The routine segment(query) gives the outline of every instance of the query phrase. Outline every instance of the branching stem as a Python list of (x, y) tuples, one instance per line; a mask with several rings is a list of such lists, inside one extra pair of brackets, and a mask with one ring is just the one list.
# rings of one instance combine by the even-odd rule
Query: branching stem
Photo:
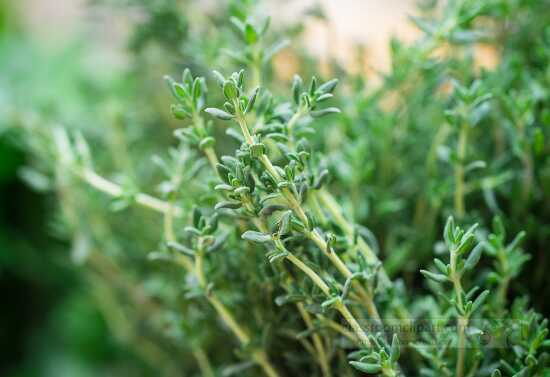
[[(327, 356), (319, 334), (312, 334), (313, 343), (319, 357), (319, 361), (321, 368), (324, 377), (330, 377), (331, 375)], [(313, 326), (311, 318), (308, 312), (304, 308), (302, 303), (297, 303), (296, 306), (308, 329), (312, 329)], [(218, 173), (216, 167), (218, 160), (213, 149), (211, 148), (207, 148), (203, 152), (206, 154), (212, 168), (217, 175)], [(264, 220), (258, 217), (253, 217), (252, 221), (256, 228), (263, 233), (268, 233), (269, 229)], [(254, 213), (254, 208), (251, 200), (248, 196), (244, 196), (243, 202), (246, 209), (252, 213)], [(198, 115), (194, 118), (194, 122), (198, 127), (202, 127), (203, 123), (202, 118)], [(266, 358), (261, 355), (257, 355), (256, 358), (258, 358), (257, 362), (265, 363)], [(243, 130), (247, 130), (246, 123), (240, 126)], [(276, 172), (273, 167), (273, 172)]]
[[(287, 250), (288, 254), (286, 258), (288, 260), (309, 277), (313, 282), (327, 297), (331, 296), (329, 287), (317, 273), (298, 258)], [(334, 307), (337, 309), (352, 328), (364, 346), (370, 348), (371, 344), (365, 332), (361, 327), (342, 300), (338, 300)], [(279, 247), (284, 248), (279, 240)]]
[[(305, 235), (314, 242), (319, 248), (330, 260), (344, 277), (348, 278), (352, 277), (352, 273), (335, 252), (329, 252), (326, 241), (322, 237), (317, 230), (312, 230)], [(288, 205), (296, 215), (300, 221), (302, 221), (306, 227), (309, 227), (309, 221), (306, 214), (299, 201), (291, 190), (284, 187), (281, 191)], [(372, 318), (379, 321), (380, 317), (372, 298), (360, 284), (354, 281), (352, 286), (357, 290)], [(264, 166), (268, 172), (277, 183), (281, 183), (282, 179), (280, 175), (276, 170), (268, 156), (264, 153), (259, 156), (259, 160)], [(252, 145), (254, 142), (243, 114), (240, 110), (237, 110), (236, 120), (239, 125), (248, 144)], [(239, 103), (234, 101), (235, 108), (239, 109)]]

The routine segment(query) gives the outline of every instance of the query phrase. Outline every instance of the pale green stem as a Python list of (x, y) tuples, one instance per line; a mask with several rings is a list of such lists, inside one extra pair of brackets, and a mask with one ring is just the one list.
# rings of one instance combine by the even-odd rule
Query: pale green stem
[(525, 152), (521, 159), (523, 163), (524, 169), (523, 182), (523, 186), (522, 197), (524, 201), (528, 201), (530, 194), (532, 190), (533, 182), (533, 163), (531, 157), (529, 153)]
[(262, 81), (262, 77), (261, 73), (262, 69), (262, 62), (260, 58), (260, 53), (256, 50), (254, 54), (255, 57), (253, 63), (251, 64), (252, 76), (252, 87), (258, 87), (261, 85)]
[[(458, 317), (457, 327), (458, 337), (458, 351), (456, 367), (456, 377), (462, 377), (464, 374), (464, 369), (465, 351), (466, 343), (465, 330), (468, 324), (468, 317), (459, 314)], [(457, 255), (455, 250), (451, 250), (450, 265), (450, 277), (453, 283), (456, 299), (457, 297), (457, 305), (461, 308), (463, 308), (463, 302), (462, 297), (463, 289), (461, 283), (461, 277), (457, 270)]]
[(357, 338), (348, 329), (336, 322), (327, 318), (322, 316), (318, 316), (319, 319), (321, 323), (332, 329), (345, 337), (355, 343), (357, 343)]
[(293, 114), (293, 115), (289, 120), (287, 124), (287, 131), (289, 136), (288, 145), (293, 148), (294, 142), (294, 137), (292, 131), (295, 125), (298, 121), (304, 114), (304, 110), (300, 107), (297, 112)]
[[(335, 199), (328, 191), (323, 188), (321, 188), (318, 193), (319, 199), (323, 205), (329, 212), (338, 226), (342, 229), (350, 241), (353, 240), (354, 234), (354, 229), (352, 224), (344, 217), (342, 209)], [(374, 252), (361, 236), (357, 236), (357, 245), (360, 251), (361, 251), (367, 262), (372, 264), (377, 263), (380, 261)], [(382, 268), (379, 273), (380, 280), (382, 284), (387, 285), (391, 284), (390, 280), (384, 269)]]
[[(306, 234), (328, 257), (338, 270), (347, 278), (352, 276), (351, 272), (338, 256), (336, 253), (328, 252), (326, 243), (316, 229)], [(303, 209), (295, 195), (287, 188), (283, 188), (281, 191), (289, 206), (306, 227), (309, 225), (309, 221)], [(373, 319), (381, 320), (371, 297), (359, 283), (353, 281), (353, 285), (358, 291)], [(247, 125), (244, 116), (240, 110), (237, 110), (236, 119), (248, 144), (252, 145), (254, 142)], [(276, 182), (280, 182), (283, 180), (274, 167), (269, 158), (266, 154), (262, 154), (259, 159), (266, 169)], [(234, 104), (237, 109), (239, 104), (235, 101)]]
[[(344, 232), (349, 239), (352, 240), (354, 235), (354, 230), (353, 226), (344, 216), (341, 208), (334, 198), (329, 192), (322, 188), (319, 191), (318, 195), (321, 202), (333, 217), (336, 223)], [(360, 237), (358, 237), (358, 246), (361, 251), (369, 263), (375, 263), (379, 261), (378, 257), (376, 255), (364, 240)]]
[[(110, 196), (117, 197), (122, 196), (124, 192), (122, 187), (102, 177), (93, 171), (85, 168), (76, 171), (76, 174), (93, 187), (98, 190), (110, 195)], [(173, 211), (174, 216), (178, 217), (182, 216), (183, 212), (181, 208), (176, 206), (173, 206), (166, 202), (144, 193), (137, 193), (134, 198), (135, 202), (140, 205), (164, 214), (170, 211)]]
[(465, 213), (464, 193), (465, 179), (465, 174), (464, 165), (466, 154), (467, 137), (468, 129), (468, 124), (462, 124), (459, 132), (459, 136), (457, 148), (457, 156), (458, 160), (455, 169), (455, 189), (454, 204), (456, 213), (459, 218), (463, 217)]
[[(225, 306), (217, 297), (213, 292), (208, 292), (207, 298), (223, 321), (231, 330), (243, 345), (249, 344), (250, 339), (248, 333), (239, 325), (230, 312)], [(204, 289), (207, 287), (207, 283), (203, 268), (203, 252), (197, 251), (195, 258), (195, 264), (194, 269), (200, 286)]]
[(207, 355), (206, 354), (201, 348), (198, 348), (193, 351), (193, 354), (196, 360), (200, 370), (203, 377), (215, 377), (215, 375)]
[[(321, 291), (328, 297), (330, 297), (330, 290), (328, 286), (316, 272), (287, 250), (288, 254), (286, 258), (288, 260), (308, 276)], [(360, 340), (363, 345), (370, 348), (371, 344), (365, 332), (361, 327), (342, 300), (339, 300), (334, 307), (341, 313), (344, 318), (352, 328)]]
[[(217, 165), (219, 161), (217, 157), (213, 148), (212, 147), (208, 147), (204, 149), (204, 153), (206, 156), (211, 166), (217, 174), (217, 172), (216, 165)], [(204, 126), (204, 121), (202, 117), (195, 112), (194, 112), (192, 116), (193, 123), (194, 127), (198, 129), (201, 133), (206, 133), (206, 130)]]
[(355, 318), (351, 313), (347, 307), (342, 301), (337, 301), (336, 308), (342, 315), (350, 325), (356, 334), (359, 338), (363, 346), (370, 348), (371, 344), (365, 332), (361, 327)]
[(504, 309), (506, 306), (506, 300), (508, 289), (511, 279), (509, 268), (509, 264), (508, 259), (506, 255), (506, 251), (504, 249), (500, 248), (497, 252), (496, 256), (498, 261), (500, 265), (500, 270), (501, 270), (500, 274), (502, 277), (499, 282), (497, 297), (499, 300), (499, 305), (501, 305), (501, 309)]
[(320, 205), (317, 195), (308, 195), (308, 200), (311, 208), (315, 213), (315, 214), (319, 219), (321, 223), (325, 225), (327, 223), (327, 219)]
[[(324, 377), (331, 377), (330, 367), (325, 349), (320, 337), (317, 333), (313, 333), (312, 338), (315, 349), (318, 354), (317, 356), (318, 358), (322, 373)], [(296, 305), (308, 329), (309, 330), (313, 329), (313, 323), (312, 319), (310, 315), (306, 310), (303, 304), (300, 302)]]
[[(351, 278), (353, 274), (347, 267), (337, 254), (328, 250), (328, 246), (326, 242), (315, 229), (307, 234), (307, 235), (325, 254), (331, 261), (339, 271), (346, 279)], [(381, 321), (378, 311), (371, 295), (357, 281), (353, 281), (352, 285), (361, 298), (361, 302), (366, 308), (371, 318), (377, 321)]]
[[(318, 353), (319, 353), (321, 368), (325, 377), (330, 377), (330, 371), (326, 357), (325, 351), (319, 336), (317, 334), (313, 334), (313, 340)], [(213, 149), (209, 147), (203, 150), (207, 157), (213, 170), (218, 174), (216, 167), (218, 160)], [(253, 218), (252, 221), (258, 230), (264, 233), (268, 233), (268, 227), (260, 218)], [(301, 303), (297, 303), (298, 309), (302, 316), (306, 325), (311, 326), (311, 321), (308, 314)], [(197, 116), (193, 118), (196, 126), (200, 128), (203, 127), (203, 122), (201, 117)], [(253, 206), (248, 197), (245, 197), (243, 201), (245, 202), (245, 207), (252, 212)], [(260, 357), (258, 360), (264, 363), (264, 358)]]
[(217, 174), (217, 171), (216, 166), (219, 162), (219, 161), (212, 147), (209, 147), (204, 149), (204, 152), (211, 166)]
[(255, 362), (261, 367), (265, 374), (269, 377), (279, 377), (279, 375), (269, 360), (265, 351), (261, 350), (257, 350), (253, 352), (252, 356)]
[(176, 167), (175, 172), (171, 179), (171, 183), (174, 190), (170, 193), (168, 202), (170, 206), (164, 217), (164, 227), (165, 239), (170, 242), (175, 242), (176, 240), (173, 223), (174, 209), (174, 202), (176, 193), (180, 186), (182, 177), (183, 165), (185, 159), (185, 155), (183, 151), (179, 150), (178, 158)]
[(298, 121), (304, 114), (303, 115), (303, 111), (300, 107), (297, 112), (293, 114), (293, 115), (290, 119), (287, 124), (287, 130), (290, 135), (292, 134), (292, 130), (295, 125)]

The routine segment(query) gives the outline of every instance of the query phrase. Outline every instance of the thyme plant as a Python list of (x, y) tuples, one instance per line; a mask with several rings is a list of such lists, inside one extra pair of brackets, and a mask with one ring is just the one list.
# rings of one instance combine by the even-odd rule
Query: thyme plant
[[(98, 128), (54, 125), (52, 120), (69, 119), (62, 106), (25, 113), (15, 100), (10, 104), (9, 129), (28, 152), (31, 166), (22, 175), (30, 184), (54, 194), (59, 208), (55, 228), (59, 237), (70, 240), (71, 258), (82, 272), (105, 319), (117, 338), (159, 375), (248, 376), (351, 376), (355, 375), (408, 376), (544, 376), (550, 373), (547, 320), (532, 307), (547, 312), (544, 270), (548, 263), (545, 251), (550, 229), (549, 76), (550, 36), (545, 1), (519, 0), (426, 2), (412, 19), (423, 35), (410, 45), (391, 40), (391, 66), (378, 85), (333, 63), (329, 68), (335, 78), (320, 78), (317, 66), (300, 46), (294, 24), (274, 30), (252, 1), (230, 1), (206, 14), (183, 1), (188, 19), (174, 1), (161, 1), (158, 6), (132, 0), (148, 17), (136, 29), (130, 46), (135, 58), (132, 77), (137, 92), (120, 94), (119, 105), (98, 103), (96, 111), (107, 114)], [(301, 64), (291, 81), (278, 76), (271, 61), (284, 48)], [(497, 55), (495, 66), (479, 68), (478, 49), (489, 46)], [(164, 75), (168, 91), (144, 79)]]

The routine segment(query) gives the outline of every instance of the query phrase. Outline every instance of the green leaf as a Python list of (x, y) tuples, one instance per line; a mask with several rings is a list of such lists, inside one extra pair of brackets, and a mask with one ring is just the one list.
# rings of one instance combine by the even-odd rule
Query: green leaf
[(21, 167), (18, 172), (18, 176), (28, 185), (34, 190), (41, 192), (46, 192), (53, 187), (53, 182), (50, 181), (54, 179), (32, 168), (28, 167)]
[(185, 100), (189, 97), (189, 93), (188, 93), (186, 88), (180, 84), (174, 82), (172, 85), (174, 91), (179, 99), (184, 100)]
[(326, 238), (326, 248), (325, 252), (329, 254), (333, 252), (333, 246), (336, 241), (336, 237), (335, 235), (331, 233), (327, 233)]
[(232, 76), (235, 80), (237, 84), (238, 87), (242, 87), (244, 82), (244, 69), (242, 69), (237, 73), (233, 73)]
[(341, 300), (345, 300), (350, 290), (352, 282), (353, 282), (353, 274), (352, 277), (347, 278), (344, 285), (342, 289), (341, 296), (340, 294)]
[(245, 39), (248, 44), (253, 44), (257, 42), (258, 40), (258, 34), (255, 29), (251, 24), (247, 23), (246, 22), (244, 29), (244, 33)]
[(440, 259), (436, 258), (434, 259), (434, 263), (438, 269), (442, 274), (447, 275), (448, 273), (447, 267)]
[(226, 166), (219, 163), (217, 164), (216, 165), (216, 169), (218, 173), (218, 174), (226, 184), (227, 184), (231, 183), (229, 181), (228, 174), (231, 172)]
[(331, 307), (337, 303), (337, 302), (341, 300), (340, 297), (333, 297), (331, 298), (326, 300), (320, 305), (324, 308), (328, 308)]
[(390, 355), (391, 355), (390, 362), (394, 363), (399, 359), (400, 355), (400, 343), (397, 334), (394, 334), (392, 339)]
[(289, 233), (290, 231), (290, 224), (292, 212), (291, 210), (287, 211), (283, 214), (278, 222), (278, 232), (279, 236), (281, 236)]
[(244, 33), (245, 27), (245, 25), (239, 18), (232, 16), (229, 20), (231, 23), (235, 28), (237, 30), (243, 33)]
[(283, 205), (274, 204), (272, 205), (268, 205), (264, 207), (260, 210), (259, 214), (263, 216), (269, 216), (273, 214), (274, 212), (286, 210), (289, 207), (287, 207)]
[(449, 216), (445, 225), (444, 230), (444, 239), (448, 248), (451, 249), (455, 242), (454, 234), (454, 230), (455, 226), (453, 217)]
[(235, 108), (233, 104), (229, 102), (225, 101), (223, 105), (226, 111), (227, 112), (233, 115), (235, 114)]
[(193, 218), (192, 216), (193, 222), (193, 226), (197, 228), (199, 228), (199, 223), (201, 222), (201, 218), (203, 218), (202, 213), (199, 208), (195, 207), (194, 207), (192, 212), (193, 214)]
[(219, 184), (215, 186), (214, 189), (218, 191), (233, 191), (233, 187), (231, 185), (225, 184)]
[(176, 105), (172, 104), (170, 108), (171, 112), (175, 118), (182, 120), (186, 119), (191, 117), (191, 115), (183, 106), (178, 104)]
[(494, 216), (492, 223), (494, 234), (500, 237), (505, 238), (506, 234), (506, 231), (501, 217), (499, 216)]
[(302, 92), (303, 81), (302, 80), (300, 76), (296, 75), (293, 76), (292, 84), (292, 88), (293, 98), (296, 105), (300, 105), (300, 96)]
[(223, 87), (225, 80), (224, 76), (219, 72), (215, 70), (212, 71), (212, 72), (216, 81), (220, 87)]
[(270, 263), (273, 263), (281, 259), (287, 258), (286, 257), (290, 254), (286, 251), (281, 251), (283, 252), (277, 251), (268, 254), (268, 259)]
[(327, 169), (323, 169), (316, 178), (314, 182), (313, 187), (315, 189), (319, 189), (328, 181), (329, 173)]
[(489, 290), (485, 290), (478, 296), (474, 302), (473, 302), (471, 311), (472, 313), (476, 311), (483, 303), (486, 299), (490, 292)]
[(288, 136), (285, 135), (281, 133), (270, 133), (266, 135), (265, 134), (265, 138), (268, 138), (278, 142), (286, 142), (289, 140)]
[(191, 226), (187, 226), (184, 228), (184, 232), (188, 233), (189, 235), (199, 237), (201, 236), (201, 232), (196, 228)]
[(467, 173), (477, 169), (482, 169), (486, 168), (487, 165), (485, 161), (479, 160), (469, 163), (465, 168), (465, 173)]
[(483, 249), (483, 245), (484, 244), (480, 243), (471, 251), (464, 265), (464, 269), (466, 270), (470, 270), (474, 267), (476, 266), (480, 259)]
[(191, 85), (193, 80), (190, 69), (189, 68), (185, 68), (182, 74), (182, 83), (189, 85)]
[(215, 143), (215, 139), (214, 138), (209, 136), (209, 137), (204, 138), (199, 144), (199, 148), (202, 150), (212, 147)]
[(257, 87), (252, 93), (248, 99), (247, 105), (245, 110), (244, 113), (247, 114), (251, 111), (253, 110), (256, 99), (260, 89), (260, 87)]
[(276, 305), (281, 306), (289, 303), (293, 303), (305, 301), (307, 298), (307, 296), (300, 294), (287, 294), (285, 295), (277, 296), (274, 301), (275, 301)]
[(272, 239), (271, 235), (255, 231), (246, 231), (246, 232), (242, 234), (241, 238), (252, 242), (263, 243), (271, 241)]
[(450, 41), (457, 44), (467, 44), (475, 42), (487, 36), (487, 34), (482, 32), (478, 30), (454, 30), (449, 37)]
[(234, 190), (235, 194), (242, 195), (246, 195), (250, 193), (251, 191), (249, 187), (245, 186), (242, 186)]
[(259, 33), (260, 35), (264, 35), (267, 31), (268, 30), (271, 23), (271, 17), (269, 16), (267, 17), (266, 17), (260, 29)]
[(470, 232), (466, 232), (462, 237), (460, 243), (456, 248), (455, 251), (457, 255), (461, 255), (471, 250), (475, 242), (475, 236)]
[(214, 108), (206, 108), (204, 111), (217, 118), (223, 120), (230, 120), (234, 118), (235, 117), (231, 114), (220, 109)]
[(230, 101), (237, 99), (239, 96), (239, 91), (237, 87), (233, 81), (232, 80), (228, 80), (224, 82), (223, 87), (223, 92), (226, 98)]
[(314, 95), (317, 88), (317, 80), (315, 76), (313, 76), (310, 83), (309, 89), (309, 93), (312, 97)]
[(231, 201), (222, 201), (224, 202), (220, 202), (215, 205), (215, 210), (224, 209), (237, 209), (241, 207), (243, 203)]
[(320, 86), (319, 87), (317, 90), (317, 92), (322, 93), (320, 94), (330, 93), (334, 90), (337, 85), (339, 81), (338, 79), (333, 79), (326, 82)]
[(470, 336), (475, 336), (482, 335), (484, 332), (480, 329), (476, 327), (472, 326), (470, 326), (466, 328), (465, 332), (467, 336), (472, 337)]
[(324, 94), (323, 94), (318, 97), (317, 96), (316, 102), (319, 103), (332, 98), (335, 97), (330, 93), (326, 93)]
[(520, 231), (513, 240), (506, 248), (506, 250), (508, 253), (515, 249), (516, 249), (526, 236), (526, 232), (524, 231)]
[(431, 272), (426, 270), (420, 270), (420, 273), (424, 275), (427, 278), (436, 282), (441, 283), (449, 281), (449, 279), (445, 275)]
[(421, 30), (427, 34), (430, 35), (436, 32), (436, 27), (433, 21), (431, 21), (421, 18), (413, 16), (409, 16), (409, 19)]
[(202, 91), (202, 82), (201, 78), (196, 78), (193, 83), (193, 87), (192, 90), (194, 103), (197, 104), (200, 97), (201, 97)]
[(177, 99), (179, 98), (178, 94), (175, 92), (174, 85), (176, 83), (174, 79), (171, 77), (167, 75), (166, 74), (163, 78), (167, 85), (173, 96)]
[(172, 242), (167, 242), (167, 247), (174, 250), (178, 252), (189, 256), (193, 256), (195, 255), (195, 251), (177, 242), (174, 242), (170, 241)]
[(350, 361), (350, 363), (354, 368), (358, 370), (369, 374), (373, 374), (380, 373), (383, 367), (379, 364), (373, 363), (367, 363), (355, 361)]
[(470, 300), (473, 296), (479, 289), (479, 287), (478, 286), (474, 286), (469, 292), (465, 294), (465, 296), (466, 300)]
[(340, 109), (339, 109), (335, 107), (330, 107), (328, 108), (327, 108), (315, 111), (311, 111), (311, 113), (310, 113), (312, 117), (317, 118), (327, 115), (332, 114), (339, 113), (341, 112)]

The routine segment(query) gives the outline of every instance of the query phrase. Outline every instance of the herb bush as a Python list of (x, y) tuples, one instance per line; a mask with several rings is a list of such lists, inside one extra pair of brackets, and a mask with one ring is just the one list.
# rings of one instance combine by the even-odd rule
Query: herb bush
[[(53, 221), (56, 236), (71, 241), (71, 257), (84, 278), (112, 333), (159, 375), (250, 376), (344, 376), (348, 375), (423, 376), (541, 376), (549, 374), (547, 320), (530, 307), (546, 310), (545, 248), (550, 234), (549, 81), (550, 3), (533, 0), (450, 1), (444, 4), (424, 4), (412, 20), (423, 33), (414, 44), (391, 40), (391, 67), (376, 84), (331, 62), (329, 69), (335, 77), (318, 78), (318, 64), (299, 47), (300, 24), (274, 28), (251, 1), (233, 1), (202, 14), (193, 3), (130, 1), (128, 5), (139, 8), (147, 17), (135, 28), (128, 45), (134, 62), (129, 71), (100, 88), (87, 77), (78, 78), (102, 99), (76, 98), (70, 108), (46, 95), (33, 98), (31, 111), (20, 95), (8, 100), (7, 132), (33, 156), (22, 175), (33, 187), (54, 193), (59, 210)], [(289, 81), (279, 76), (271, 61), (283, 48), (293, 53), (300, 71)], [(485, 46), (498, 55), (494, 67), (480, 67), (479, 48)], [(10, 83), (15, 93), (27, 93), (37, 85), (27, 77)], [(324, 18), (319, 8), (302, 17)], [(164, 74), (168, 89), (157, 79)]]

